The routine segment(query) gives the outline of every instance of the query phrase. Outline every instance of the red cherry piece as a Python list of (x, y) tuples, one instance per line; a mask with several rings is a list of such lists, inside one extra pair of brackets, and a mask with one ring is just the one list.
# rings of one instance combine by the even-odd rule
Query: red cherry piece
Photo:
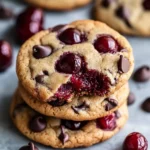
[(119, 51), (119, 46), (116, 40), (112, 37), (108, 35), (101, 35), (101, 37), (100, 35), (96, 41), (95, 40), (94, 46), (97, 51), (101, 53), (115, 53)]
[(115, 129), (117, 126), (116, 121), (116, 117), (114, 112), (113, 114), (112, 114), (108, 116), (97, 119), (97, 127), (107, 131), (111, 131)]
[(61, 57), (60, 55), (60, 59), (56, 62), (56, 69), (57, 71), (62, 73), (71, 74), (79, 72), (82, 66), (82, 61), (81, 57), (75, 54), (71, 53), (67, 53), (63, 54)]
[(132, 132), (134, 133), (129, 134), (126, 138), (123, 145), (123, 150), (147, 150), (148, 148), (148, 144), (147, 140), (142, 134), (137, 132)]
[(11, 65), (12, 59), (12, 49), (9, 43), (5, 41), (1, 40), (0, 41), (0, 71), (5, 71), (3, 70), (9, 69), (7, 68)]
[(60, 33), (58, 37), (60, 41), (61, 41), (66, 44), (71, 45), (80, 43), (84, 41), (85, 39), (85, 37), (80, 33), (81, 32), (76, 29), (72, 28), (69, 28), (67, 29), (61, 33)]

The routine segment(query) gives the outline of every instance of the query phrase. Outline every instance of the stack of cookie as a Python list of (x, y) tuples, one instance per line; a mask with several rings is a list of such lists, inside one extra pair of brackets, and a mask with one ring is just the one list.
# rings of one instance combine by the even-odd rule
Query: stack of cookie
[(103, 23), (90, 20), (80, 20), (67, 25), (59, 25), (44, 31), (42, 31), (37, 34), (24, 43), (19, 52), (17, 60), (17, 73), (19, 80), (19, 85), (12, 102), (11, 109), (11, 117), (14, 123), (20, 132), (32, 140), (40, 143), (44, 145), (51, 146), (57, 148), (71, 148), (85, 146), (89, 146), (101, 142), (110, 138), (118, 132), (123, 127), (127, 120), (128, 114), (126, 102), (129, 92), (128, 81), (133, 71), (134, 61), (131, 46), (124, 37)]

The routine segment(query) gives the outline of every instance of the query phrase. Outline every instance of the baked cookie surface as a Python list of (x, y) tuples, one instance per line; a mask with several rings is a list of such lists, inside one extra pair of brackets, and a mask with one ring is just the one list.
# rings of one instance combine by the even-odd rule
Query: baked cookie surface
[(127, 83), (112, 95), (109, 97), (101, 97), (97, 96), (85, 97), (87, 96), (79, 97), (74, 97), (70, 103), (56, 103), (58, 102), (52, 103), (47, 103), (39, 101), (35, 99), (20, 85), (18, 89), (18, 94), (20, 94), (23, 99), (31, 108), (40, 113), (47, 116), (52, 116), (58, 118), (70, 120), (80, 121), (85, 120), (93, 120), (100, 117), (103, 117), (110, 114), (115, 111), (122, 105), (125, 103), (129, 94), (129, 88)]
[(120, 32), (127, 34), (145, 36), (150, 36), (150, 23), (149, 19), (150, 13), (150, 4), (149, 0), (96, 0), (95, 4), (95, 8), (94, 15), (96, 20), (99, 20), (104, 22), (110, 26), (111, 27)]
[(66, 120), (62, 120), (55, 118), (51, 117), (47, 117), (40, 114), (31, 109), (20, 97), (17, 93), (16, 93), (12, 102), (10, 111), (11, 117), (15, 125), (20, 132), (27, 137), (32, 140), (41, 143), (41, 144), (57, 148), (64, 148), (85, 147), (90, 146), (97, 143), (104, 141), (110, 138), (114, 135), (123, 127), (126, 122), (128, 117), (128, 113), (126, 104), (123, 105), (117, 112), (113, 113), (108, 116), (91, 121), (87, 121), (77, 122)]
[(45, 31), (40, 32), (34, 36), (24, 43), (19, 52), (17, 59), (17, 74), (20, 81), (24, 88), (35, 98), (45, 102), (58, 101), (65, 101), (69, 102), (73, 100), (71, 99), (76, 96), (109, 96), (125, 84), (130, 77), (133, 71), (134, 61), (131, 47), (127, 40), (117, 32), (107, 26), (103, 23), (90, 20), (80, 20), (64, 26), (60, 25)]
[(90, 0), (23, 0), (33, 5), (34, 6), (36, 6), (50, 10), (69, 10), (79, 7), (86, 5), (92, 1)]

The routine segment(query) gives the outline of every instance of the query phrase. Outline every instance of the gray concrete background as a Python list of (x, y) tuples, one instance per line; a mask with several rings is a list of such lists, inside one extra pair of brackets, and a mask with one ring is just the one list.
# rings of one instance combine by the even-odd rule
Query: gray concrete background
[[(4, 73), (0, 73), (0, 150), (18, 150), (22, 145), (26, 145), (29, 140), (21, 135), (14, 127), (11, 122), (9, 116), (9, 107), (11, 99), (17, 85), (17, 79), (15, 71), (15, 63), (16, 57), (19, 47), (15, 42), (15, 34), (13, 30), (14, 24), (14, 20), (4, 21), (0, 21), (0, 39), (6, 39), (12, 44), (14, 56), (13, 57), (13, 65)], [(142, 102), (145, 98), (150, 97), (150, 82), (141, 84), (138, 84), (130, 80), (130, 87), (132, 91), (136, 94), (136, 103), (129, 107), (129, 111), (130, 115), (129, 120), (125, 127), (116, 135), (111, 139), (101, 144), (96, 145), (85, 149), (88, 150), (121, 150), (122, 143), (127, 134), (131, 132), (136, 131), (140, 132), (145, 135), (148, 140), (150, 146), (150, 114), (144, 112), (139, 108)], [(45, 12), (46, 19), (45, 20), (45, 27), (47, 28), (57, 24), (67, 23), (79, 19), (85, 19), (90, 18), (90, 14), (92, 6), (90, 4), (89, 6), (69, 12), (64, 12), (60, 13), (56, 12)], [(144, 64), (150, 65), (150, 38), (131, 37), (127, 37), (133, 47), (135, 59), (135, 68), (136, 68)], [(17, 15), (26, 5), (16, 0), (6, 1), (8, 0), (0, 0), (8, 7), (13, 8)], [(52, 149), (37, 144), (41, 150), (50, 150)]]

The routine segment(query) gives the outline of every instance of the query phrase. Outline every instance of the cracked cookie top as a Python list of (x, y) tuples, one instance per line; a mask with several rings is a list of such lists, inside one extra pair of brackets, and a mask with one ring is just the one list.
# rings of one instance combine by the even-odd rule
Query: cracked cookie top
[(90, 20), (82, 20), (80, 21), (76, 21), (70, 24), (66, 25), (60, 25), (45, 31), (40, 32), (34, 36), (24, 43), (19, 52), (17, 60), (17, 71), (18, 77), (21, 83), (26, 90), (35, 98), (45, 102), (52, 102), (58, 101), (61, 103), (70, 102), (74, 96), (108, 96), (125, 84), (130, 77), (132, 73), (134, 64), (133, 59), (132, 49), (130, 45), (125, 38), (115, 31), (103, 23)]

